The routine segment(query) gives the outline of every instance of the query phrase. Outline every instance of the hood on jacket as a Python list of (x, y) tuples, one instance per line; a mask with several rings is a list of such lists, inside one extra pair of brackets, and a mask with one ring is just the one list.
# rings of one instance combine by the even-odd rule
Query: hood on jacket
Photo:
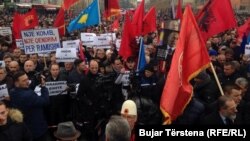
[(10, 110), (9, 108), (9, 112), (8, 115), (13, 122), (19, 123), (23, 122), (23, 115), (20, 110), (11, 108)]

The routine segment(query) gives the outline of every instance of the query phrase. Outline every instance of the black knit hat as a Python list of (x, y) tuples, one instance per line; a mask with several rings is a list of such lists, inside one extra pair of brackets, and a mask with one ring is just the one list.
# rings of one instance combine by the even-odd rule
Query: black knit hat
[(154, 72), (154, 68), (153, 65), (146, 65), (145, 69), (143, 70), (147, 70), (151, 72)]

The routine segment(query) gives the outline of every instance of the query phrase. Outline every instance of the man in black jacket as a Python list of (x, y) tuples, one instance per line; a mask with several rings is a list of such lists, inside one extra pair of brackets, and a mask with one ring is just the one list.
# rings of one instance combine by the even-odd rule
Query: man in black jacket
[(210, 114), (206, 116), (201, 120), (201, 124), (210, 125), (228, 125), (233, 124), (233, 121), (236, 117), (237, 110), (236, 107), (237, 106), (233, 98), (228, 96), (221, 96), (218, 100), (217, 107), (216, 111), (215, 111)]
[(15, 109), (8, 109), (5, 104), (4, 102), (0, 101), (0, 140), (3, 141), (32, 141), (32, 138), (31, 133), (22, 120), (23, 120), (23, 116), (21, 112)]

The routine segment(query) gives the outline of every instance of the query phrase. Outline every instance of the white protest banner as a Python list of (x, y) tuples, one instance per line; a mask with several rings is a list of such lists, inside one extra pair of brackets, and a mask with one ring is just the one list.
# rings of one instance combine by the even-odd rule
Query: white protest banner
[(46, 82), (46, 84), (45, 84), (49, 91), (49, 96), (53, 96), (61, 94), (67, 94), (67, 91), (65, 91), (67, 88), (67, 82), (65, 81), (56, 81), (52, 82)]
[(116, 43), (116, 47), (117, 51), (119, 51), (121, 44), (121, 39), (117, 39), (115, 45)]
[(4, 61), (0, 61), (0, 67), (4, 67), (3, 68), (5, 67), (5, 62)]
[(96, 36), (94, 42), (94, 46), (95, 44), (96, 48), (111, 48), (110, 43), (110, 41), (105, 37), (100, 36)]
[(0, 35), (5, 36), (13, 34), (12, 33), (11, 28), (9, 27), (0, 27)]
[(246, 56), (248, 53), (250, 56), (250, 45), (245, 45), (245, 52)]
[(23, 50), (24, 50), (24, 46), (23, 41), (22, 39), (16, 39), (16, 44), (17, 48), (19, 48)]
[(58, 31), (58, 29), (54, 28), (52, 29), (45, 29), (31, 30), (27, 30), (21, 31), (21, 33), (24, 45), (25, 52), (26, 54), (41, 53), (49, 53), (53, 51), (56, 51), (57, 48), (60, 48), (60, 41)]
[(1, 101), (4, 97), (9, 96), (7, 86), (6, 84), (2, 84), (4, 85), (0, 85), (0, 99)]
[(63, 48), (76, 48), (77, 52), (79, 52), (79, 46), (80, 40), (78, 39), (79, 40), (74, 40), (64, 41), (62, 42), (63, 46)]
[(116, 34), (114, 33), (106, 33), (104, 34), (100, 34), (100, 36), (104, 37), (108, 37), (106, 38), (110, 41), (115, 41), (116, 39)]
[(81, 41), (84, 43), (82, 44), (88, 47), (92, 47), (94, 42), (94, 37), (97, 35), (94, 33), (81, 33)]
[(59, 62), (74, 62), (75, 59), (77, 59), (76, 48), (57, 48), (56, 53), (56, 61)]

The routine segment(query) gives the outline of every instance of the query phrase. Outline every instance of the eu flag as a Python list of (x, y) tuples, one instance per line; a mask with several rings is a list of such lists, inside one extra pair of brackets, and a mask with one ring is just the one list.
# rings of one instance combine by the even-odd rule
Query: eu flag
[(75, 19), (71, 21), (67, 29), (69, 31), (67, 32), (72, 32), (74, 30), (80, 29), (90, 26), (94, 25), (98, 25), (100, 22), (99, 5), (98, 0), (94, 0), (87, 8), (82, 11), (81, 12)]

